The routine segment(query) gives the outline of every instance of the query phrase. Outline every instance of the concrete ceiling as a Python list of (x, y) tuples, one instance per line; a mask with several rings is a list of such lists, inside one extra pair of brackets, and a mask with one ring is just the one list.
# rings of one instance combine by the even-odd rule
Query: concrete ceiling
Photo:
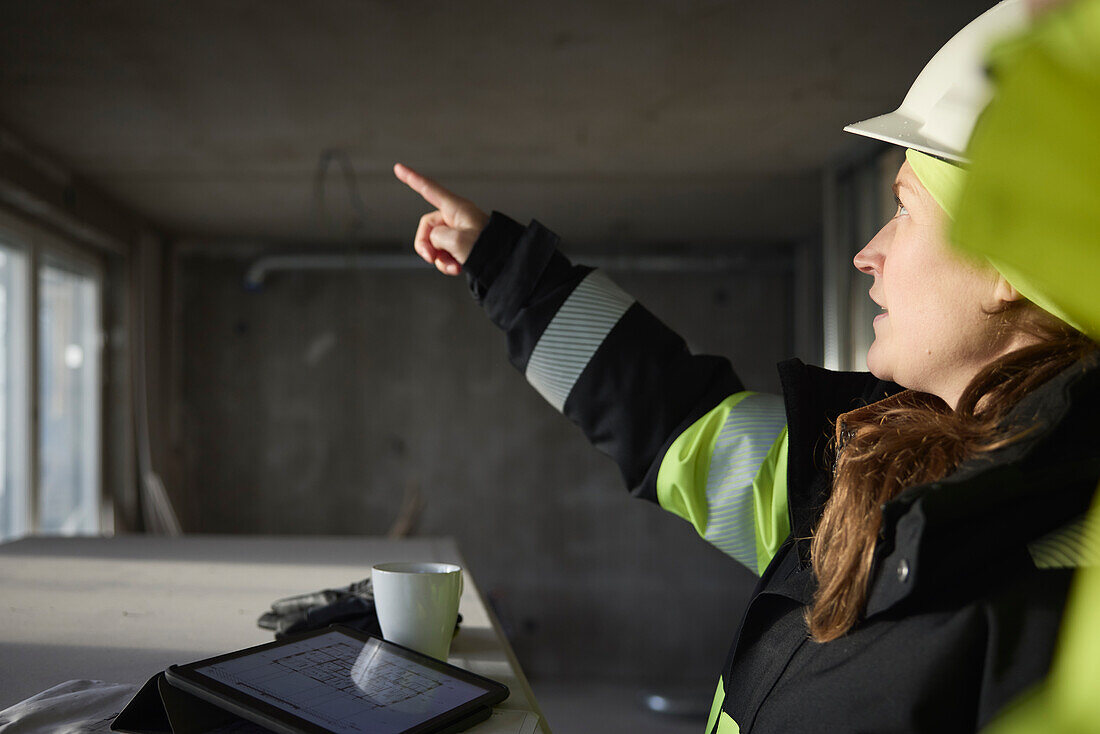
[(391, 178), (394, 160), (421, 168), (488, 209), (499, 208), (521, 219), (536, 217), (576, 242), (721, 241), (812, 236), (820, 226), (820, 170), (830, 158), (860, 142), (840, 132), (843, 124), (895, 108), (926, 59), (954, 32), (991, 3), (963, 0), (748, 2), (741, 0), (685, 0), (658, 2), (440, 0), (110, 1), (0, 0), (0, 124), (171, 234), (203, 238), (274, 238), (313, 241), (342, 236), (354, 218), (339, 166), (330, 167), (326, 188), (327, 216), (318, 216), (313, 195), (320, 152), (340, 148), (352, 163), (366, 215), (359, 236), (372, 241), (408, 240), (424, 206)]

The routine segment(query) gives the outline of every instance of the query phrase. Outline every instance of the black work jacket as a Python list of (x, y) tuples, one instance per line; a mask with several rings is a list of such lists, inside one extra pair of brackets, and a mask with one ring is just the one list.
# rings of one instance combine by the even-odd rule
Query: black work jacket
[[(822, 645), (809, 640), (803, 614), (816, 585), (808, 561), (808, 539), (832, 488), (825, 450), (839, 415), (901, 390), (866, 373), (833, 373), (795, 360), (780, 365), (789, 439), (787, 489), (792, 532), (760, 579), (722, 672), (723, 708), (744, 732), (974, 732), (1024, 689), (1042, 679), (1050, 662), (1073, 568), (1039, 568), (1028, 547), (1085, 514), (1100, 473), (1100, 437), (1095, 418), (1100, 411), (1100, 373), (1094, 360), (1072, 367), (1021, 401), (1011, 419), (1034, 430), (989, 458), (965, 464), (943, 481), (910, 488), (883, 507), (882, 533), (876, 549), (865, 618), (844, 637)], [(653, 500), (661, 458), (679, 435), (724, 398), (745, 389), (725, 358), (691, 354), (681, 338), (636, 302), (624, 307), (584, 368), (570, 375), (568, 394), (559, 395), (560, 410), (619, 465), (625, 483), (634, 495)], [(495, 212), (464, 266), (474, 296), (506, 335), (511, 363), (526, 373), (540, 337), (592, 269), (573, 265), (556, 249), (558, 238), (535, 221), (526, 228)]]
[(1015, 422), (1037, 428), (988, 459), (970, 462), (942, 481), (910, 488), (883, 507), (884, 521), (876, 552), (865, 618), (843, 638), (822, 645), (809, 640), (803, 614), (816, 586), (808, 561), (808, 538), (831, 486), (824, 450), (834, 422), (842, 413), (894, 393), (896, 387), (859, 373), (833, 373), (793, 361), (779, 365), (787, 406), (790, 443), (787, 487), (793, 532), (762, 576), (723, 669), (724, 708), (744, 732), (844, 731), (849, 732), (975, 732), (1016, 696), (1045, 677), (1053, 652), (1073, 568), (1038, 568), (1028, 546), (1085, 514), (1100, 474), (1100, 442), (1094, 416), (1100, 408), (1100, 371), (1092, 359), (1070, 368), (1027, 397), (1012, 411)]

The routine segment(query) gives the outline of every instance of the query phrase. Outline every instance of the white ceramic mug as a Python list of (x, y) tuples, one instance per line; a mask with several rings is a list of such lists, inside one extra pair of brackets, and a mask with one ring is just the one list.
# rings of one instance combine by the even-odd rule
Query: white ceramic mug
[(397, 562), (373, 565), (372, 581), (376, 610), (384, 638), (442, 661), (446, 661), (454, 632), (463, 584), (461, 567), (454, 564), (440, 563)]

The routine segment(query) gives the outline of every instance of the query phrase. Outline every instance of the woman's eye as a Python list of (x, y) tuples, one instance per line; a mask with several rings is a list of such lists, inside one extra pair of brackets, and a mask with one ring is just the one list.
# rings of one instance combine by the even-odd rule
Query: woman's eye
[(895, 197), (895, 200), (897, 208), (895, 215), (895, 217), (904, 215), (908, 215), (908, 211), (904, 204), (900, 200), (899, 198)]

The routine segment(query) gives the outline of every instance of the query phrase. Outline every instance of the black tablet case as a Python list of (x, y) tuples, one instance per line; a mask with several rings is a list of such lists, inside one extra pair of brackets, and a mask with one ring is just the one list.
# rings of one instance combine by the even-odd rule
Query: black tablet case
[(111, 727), (115, 731), (133, 734), (204, 734), (221, 730), (244, 734), (267, 734), (270, 730), (233, 714), (169, 684), (162, 671), (147, 682), (116, 718)]
[[(217, 731), (226, 734), (269, 734), (269, 729), (231, 713), (170, 684), (161, 671), (145, 684), (112, 723), (111, 730), (131, 734), (210, 734)], [(436, 734), (455, 734), (489, 718), (492, 707), (483, 707), (451, 725), (439, 730)]]

